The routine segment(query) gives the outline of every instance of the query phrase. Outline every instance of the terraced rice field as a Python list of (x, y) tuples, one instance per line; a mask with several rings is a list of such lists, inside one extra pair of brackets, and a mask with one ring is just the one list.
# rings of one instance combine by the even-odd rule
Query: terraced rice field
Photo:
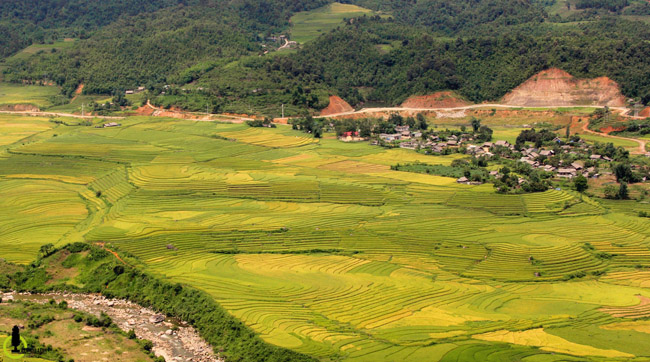
[(300, 43), (304, 43), (314, 39), (321, 35), (329, 32), (341, 24), (344, 19), (363, 16), (363, 15), (370, 16), (374, 15), (375, 11), (351, 4), (342, 4), (336, 2), (314, 10), (304, 12), (300, 12), (291, 17), (291, 22), (292, 26), (291, 33), (291, 39)]
[(344, 144), (331, 139), (316, 140), (289, 128), (255, 129), (242, 125), (137, 117), (124, 120), (122, 127), (108, 129), (57, 125), (38, 118), (0, 117), (0, 257), (25, 264), (33, 259), (41, 244), (76, 241), (107, 242), (112, 247), (136, 255), (149, 272), (204, 290), (269, 342), (328, 360), (369, 361), (641, 361), (650, 358), (648, 318), (650, 314), (650, 222), (636, 216), (636, 202), (601, 202), (566, 190), (524, 195), (496, 195), (490, 186), (461, 185), (446, 177), (391, 171), (388, 166), (400, 162), (450, 163), (457, 156), (427, 156), (400, 149), (388, 150), (363, 144)]

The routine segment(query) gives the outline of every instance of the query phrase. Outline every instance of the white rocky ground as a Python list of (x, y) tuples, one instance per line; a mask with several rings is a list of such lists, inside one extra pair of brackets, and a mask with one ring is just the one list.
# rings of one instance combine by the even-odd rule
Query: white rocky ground
[(151, 340), (154, 346), (153, 351), (156, 356), (163, 356), (167, 362), (181, 361), (194, 362), (223, 362), (224, 360), (213, 353), (212, 347), (205, 342), (194, 328), (181, 321), (170, 319), (152, 310), (124, 300), (114, 299), (108, 299), (100, 295), (71, 294), (63, 293), (32, 294), (26, 293), (8, 293), (1, 296), (3, 301), (14, 300), (27, 300), (44, 303), (53, 298), (58, 302), (65, 300), (70, 308), (99, 316), (102, 311), (110, 316), (114, 322), (124, 331), (134, 330), (138, 338)]

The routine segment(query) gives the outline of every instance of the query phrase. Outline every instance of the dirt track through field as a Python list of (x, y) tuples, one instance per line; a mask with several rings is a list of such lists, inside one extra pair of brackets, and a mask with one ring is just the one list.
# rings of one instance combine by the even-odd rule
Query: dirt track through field
[(589, 129), (589, 121), (582, 123), (581, 130), (587, 133), (592, 134), (603, 137), (618, 139), (631, 141), (635, 142), (639, 144), (638, 150), (630, 152), (633, 154), (646, 154), (646, 141), (639, 139), (622, 137), (594, 131)]

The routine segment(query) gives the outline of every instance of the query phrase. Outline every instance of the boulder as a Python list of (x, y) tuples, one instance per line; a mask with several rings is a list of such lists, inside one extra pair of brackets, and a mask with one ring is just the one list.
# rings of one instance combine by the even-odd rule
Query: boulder
[(157, 315), (154, 315), (149, 318), (149, 322), (152, 323), (157, 324), (162, 322), (165, 320), (165, 316), (160, 314), (155, 314)]

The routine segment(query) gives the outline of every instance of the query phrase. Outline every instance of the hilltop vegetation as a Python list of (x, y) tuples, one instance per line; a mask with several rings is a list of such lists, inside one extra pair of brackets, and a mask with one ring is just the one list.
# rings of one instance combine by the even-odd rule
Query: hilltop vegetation
[[(357, 17), (343, 22), (335, 9), (324, 0), (305, 1), (280, 1), (210, 2), (170, 0), (142, 7), (135, 1), (63, 7), (64, 2), (39, 4), (39, 16), (26, 12), (20, 2), (11, 1), (3, 5), (7, 12), (0, 24), (30, 24), (21, 34), (29, 37), (18, 46), (5, 47), (7, 56), (32, 42), (60, 39), (64, 35), (80, 38), (72, 47), (5, 60), (4, 79), (13, 82), (53, 82), (61, 86), (63, 94), (70, 97), (79, 84), (85, 84), (85, 94), (110, 94), (142, 86), (149, 88), (151, 97), (159, 96), (164, 84), (191, 90), (202, 89), (196, 101), (219, 106), (220, 111), (256, 113), (279, 116), (279, 104), (288, 104), (291, 116), (324, 108), (329, 95), (337, 94), (354, 106), (366, 101), (397, 105), (411, 95), (452, 89), (472, 102), (496, 100), (534, 74), (550, 67), (558, 67), (580, 78), (608, 76), (620, 84), (624, 95), (648, 103), (650, 99), (650, 81), (644, 76), (650, 69), (650, 31), (641, 23), (605, 10), (610, 7), (580, 1), (580, 7), (588, 7), (592, 13), (581, 10), (581, 22), (546, 13), (551, 3), (503, 0), (446, 2), (434, 0), (417, 2), (360, 0), (352, 2), (367, 9), (338, 4), (341, 8), (358, 9), (348, 15)], [(267, 40), (271, 34), (293, 34), (305, 45), (297, 51), (275, 51), (279, 43)], [(166, 103), (198, 103), (167, 98)], [(93, 15), (106, 13), (103, 21), (94, 21)], [(7, 30), (6, 42), (18, 36)], [(381, 11), (382, 16), (372, 15), (371, 10)], [(293, 15), (296, 28), (288, 22)], [(45, 40), (37, 34), (51, 34)]]

